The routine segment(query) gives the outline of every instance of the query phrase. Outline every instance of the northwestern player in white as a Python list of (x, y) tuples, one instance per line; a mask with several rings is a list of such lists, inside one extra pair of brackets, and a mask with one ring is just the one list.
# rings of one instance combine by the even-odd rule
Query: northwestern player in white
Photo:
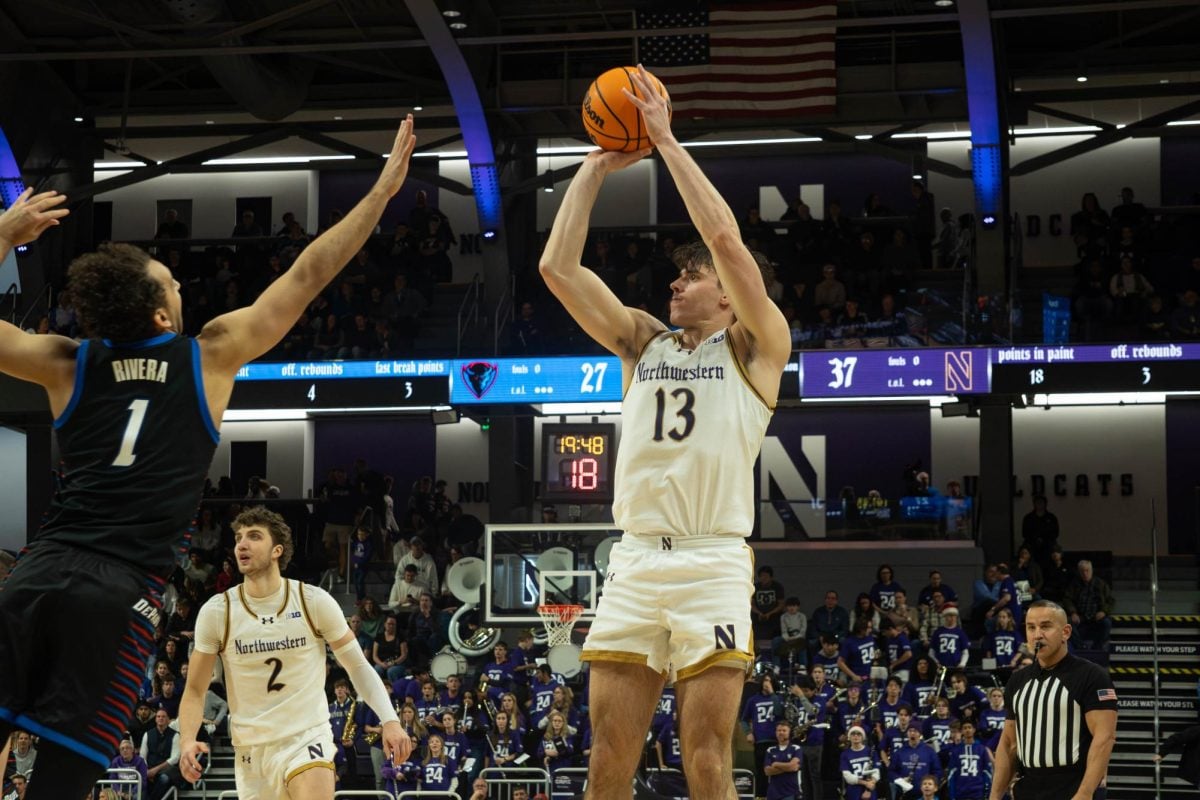
[(684, 770), (695, 798), (733, 798), (731, 739), (751, 649), (752, 552), (744, 541), (754, 522), (752, 470), (776, 400), (781, 375), (791, 351), (786, 319), (768, 297), (759, 260), (743, 244), (734, 214), (670, 131), (669, 102), (652, 90), (641, 68), (633, 77), (648, 134), (672, 176), (703, 242), (675, 250), (679, 276), (671, 285), (670, 321), (680, 329), (673, 332), (648, 313), (623, 306), (597, 275), (581, 266), (591, 210), (606, 175), (631, 165), (648, 153), (591, 152), (564, 197), (539, 267), (546, 283), (586, 333), (622, 359), (625, 393), (613, 515), (624, 536), (612, 552), (602, 597), (581, 657), (591, 663), (590, 702), (594, 734), (586, 797), (596, 800), (629, 796), (631, 781), (669, 666), (676, 670)]
[[(381, 716), (385, 754), (399, 763), (407, 759), (412, 749), (411, 740), (398, 721), (381, 679), (365, 658), (336, 601), (322, 589), (280, 576), (293, 551), (291, 532), (281, 516), (260, 506), (243, 511), (234, 521), (236, 558), (245, 582), (209, 599), (200, 610), (195, 632), (195, 646), (189, 662), (189, 675), (210, 676), (218, 656), (222, 659), (230, 709), (230, 729), (235, 751), (235, 779), (240, 800), (324, 800), (333, 796), (335, 784), (334, 748), (324, 687), (327, 643), (350, 677), (360, 700)], [(196, 679), (188, 687), (180, 707), (181, 769), (185, 779), (195, 782), (201, 775), (200, 757), (209, 747), (196, 741), (207, 680)]]

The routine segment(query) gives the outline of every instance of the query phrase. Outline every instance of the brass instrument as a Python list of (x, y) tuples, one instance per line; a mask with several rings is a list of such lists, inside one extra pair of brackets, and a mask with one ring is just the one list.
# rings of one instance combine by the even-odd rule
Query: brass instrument
[(350, 748), (353, 746), (357, 731), (357, 726), (354, 720), (356, 707), (356, 700), (351, 696), (346, 716), (346, 721), (344, 726), (341, 744), (345, 747)]
[(948, 670), (947, 666), (944, 665), (939, 667), (938, 676), (933, 687), (933, 691), (930, 696), (930, 699), (928, 704), (931, 709), (936, 707), (936, 699), (943, 694), (946, 675)]

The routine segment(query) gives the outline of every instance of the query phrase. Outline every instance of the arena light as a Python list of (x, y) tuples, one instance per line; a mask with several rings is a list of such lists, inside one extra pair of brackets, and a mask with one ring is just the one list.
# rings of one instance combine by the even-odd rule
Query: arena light
[(714, 147), (723, 146), (751, 146), (806, 143), (823, 142), (821, 137), (786, 137), (784, 138), (750, 139), (718, 140), (710, 141), (695, 141), (682, 143), (682, 147), (687, 148)]
[(1175, 121), (1169, 122), (1167, 124), (1168, 127), (1177, 126), (1189, 126), (1200, 125), (1200, 120), (1179, 120)]
[(354, 155), (339, 154), (337, 155), (302, 156), (276, 156), (212, 159), (201, 163), (206, 166), (242, 166), (292, 164), (304, 164), (312, 162), (324, 161), (353, 160)]
[(1090, 393), (1068, 394), (1034, 394), (1032, 405), (1037, 407), (1072, 406), (1148, 405), (1165, 404), (1166, 392), (1128, 392), (1126, 393)]
[(348, 415), (368, 413), (428, 414), (432, 412), (444, 412), (452, 410), (450, 406), (440, 405), (438, 406), (409, 406), (309, 409), (226, 409), (222, 419), (227, 422), (272, 421), (301, 421), (315, 416), (336, 415)]

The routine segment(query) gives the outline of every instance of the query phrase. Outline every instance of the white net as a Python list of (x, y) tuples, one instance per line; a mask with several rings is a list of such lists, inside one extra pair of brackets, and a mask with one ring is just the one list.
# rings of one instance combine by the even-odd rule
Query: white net
[(547, 634), (547, 646), (552, 647), (571, 643), (571, 637), (575, 622), (583, 611), (583, 605), (574, 605), (549, 604), (538, 606), (538, 612), (543, 621)]

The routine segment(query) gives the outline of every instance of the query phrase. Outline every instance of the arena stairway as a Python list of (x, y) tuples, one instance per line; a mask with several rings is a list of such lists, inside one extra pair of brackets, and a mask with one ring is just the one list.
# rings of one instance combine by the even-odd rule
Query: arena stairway
[[(1153, 647), (1149, 614), (1113, 614), (1113, 627), (1109, 650), (1109, 669), (1118, 694), (1119, 714), (1116, 745), (1110, 762), (1108, 796), (1113, 799), (1150, 800), (1155, 797), (1154, 766), (1150, 758), (1156, 747), (1153, 718), (1155, 708)], [(1200, 722), (1200, 615), (1160, 613), (1158, 617), (1159, 741), (1186, 727)], [(1161, 800), (1199, 800), (1200, 791), (1175, 776), (1180, 756), (1177, 752), (1163, 760)], [(1196, 594), (1192, 589), (1192, 604)]]

